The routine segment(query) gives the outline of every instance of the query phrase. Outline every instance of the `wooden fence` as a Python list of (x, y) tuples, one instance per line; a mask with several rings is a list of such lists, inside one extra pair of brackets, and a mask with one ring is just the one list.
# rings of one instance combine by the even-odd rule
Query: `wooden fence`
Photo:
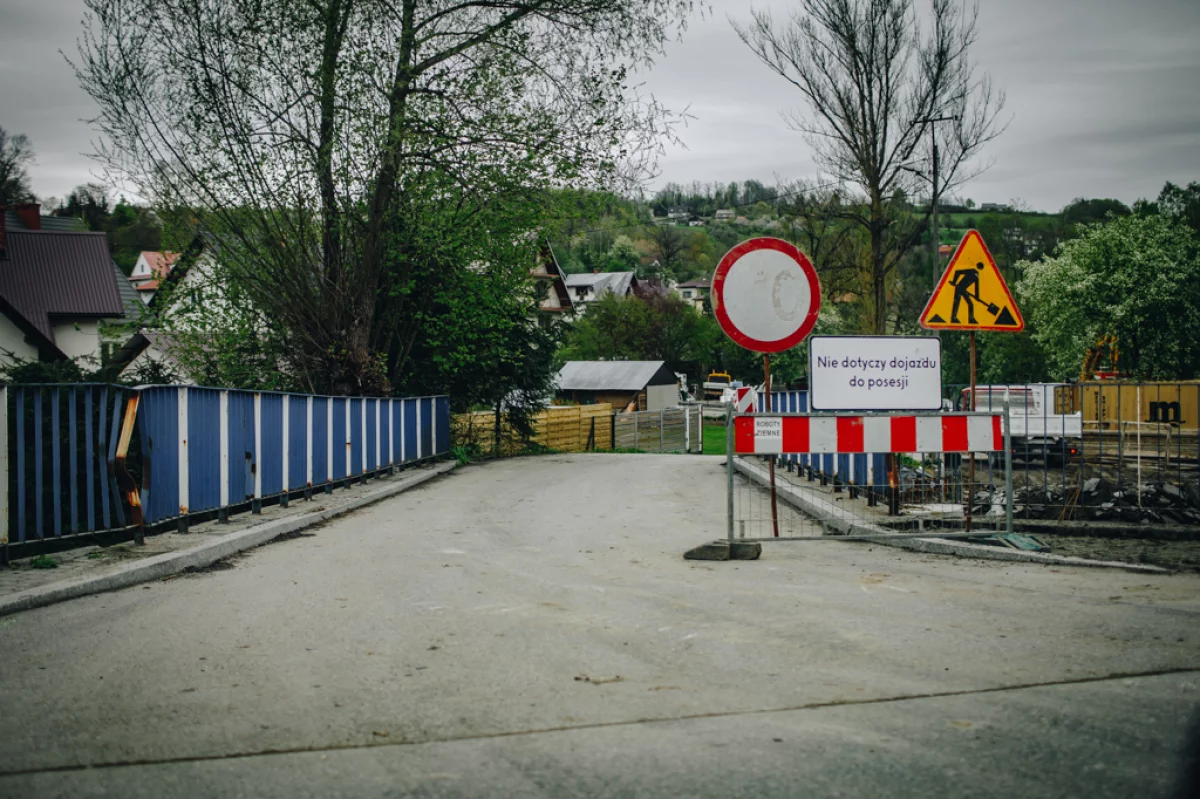
[[(534, 436), (531, 443), (560, 452), (580, 452), (612, 449), (612, 407), (609, 403), (596, 405), (551, 407), (534, 416)], [(492, 453), (495, 447), (495, 417), (491, 411), (454, 415), (452, 433), (454, 444), (459, 446), (474, 444), (482, 453)], [(506, 417), (502, 416), (500, 432), (500, 454), (511, 455), (522, 452), (526, 447), (513, 432)]]

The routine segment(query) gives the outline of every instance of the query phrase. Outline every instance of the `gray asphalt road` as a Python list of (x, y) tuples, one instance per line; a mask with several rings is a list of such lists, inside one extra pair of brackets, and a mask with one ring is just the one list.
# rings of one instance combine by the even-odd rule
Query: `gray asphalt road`
[(1200, 706), (1200, 578), (956, 560), (857, 544), (769, 544), (761, 562), (712, 564), (684, 562), (683, 549), (722, 533), (723, 473), (716, 458), (595, 455), (530, 458), (472, 467), (294, 540), (254, 551), (227, 569), (83, 599), (0, 620), (0, 796), (667, 796), (1170, 796), (1188, 725)]

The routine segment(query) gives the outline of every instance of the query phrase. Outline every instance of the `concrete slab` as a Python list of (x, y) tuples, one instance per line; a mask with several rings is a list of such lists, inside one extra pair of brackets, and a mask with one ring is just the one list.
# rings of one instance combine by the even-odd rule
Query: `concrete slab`
[[(447, 462), (414, 470), (359, 491), (320, 497), (323, 501), (307, 506), (295, 504), (267, 518), (246, 514), (236, 517), (232, 527), (214, 521), (195, 526), (188, 534), (171, 534), (171, 547), (158, 547), (154, 536), (148, 539), (147, 552), (138, 552), (134, 545), (124, 548), (129, 560), (88, 560), (87, 555), (101, 549), (97, 547), (67, 555), (75, 567), (66, 579), (53, 580), (57, 570), (45, 570), (33, 576), (44, 578), (28, 588), (19, 569), (11, 570), (13, 576), (0, 583), (16, 583), (21, 589), (0, 595), (0, 616), (163, 578), (189, 570), (202, 569), (222, 559), (319, 524), (411, 489), (454, 468), (456, 462)], [(167, 549), (157, 554), (150, 554), (157, 549)]]
[(407, 796), (564, 798), (605, 796), (702, 797), (977, 797), (984, 799), (1084, 797), (1114, 799), (1192, 796), (1182, 789), (1188, 719), (1170, 706), (1169, 696), (1184, 691), (1191, 676), (1169, 675), (978, 694), (571, 729), (415, 744), (403, 744), (127, 766), (0, 777), (0, 796), (157, 799), (242, 796), (318, 799)]

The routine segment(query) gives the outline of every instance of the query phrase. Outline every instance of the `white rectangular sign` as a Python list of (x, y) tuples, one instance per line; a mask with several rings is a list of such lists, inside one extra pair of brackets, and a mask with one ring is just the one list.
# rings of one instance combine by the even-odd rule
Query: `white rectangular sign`
[(777, 453), (782, 453), (783, 435), (783, 423), (780, 417), (755, 417), (755, 427), (756, 453), (766, 454)]
[(935, 337), (865, 336), (815, 336), (810, 338), (809, 387), (809, 408), (814, 411), (871, 410), (941, 410), (941, 340)]

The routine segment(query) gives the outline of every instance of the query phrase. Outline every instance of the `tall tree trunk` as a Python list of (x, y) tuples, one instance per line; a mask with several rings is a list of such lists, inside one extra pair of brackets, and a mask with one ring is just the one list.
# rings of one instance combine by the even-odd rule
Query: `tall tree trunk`
[(325, 10), (323, 50), (321, 64), (320, 99), (320, 114), (317, 173), (321, 203), (323, 262), (326, 287), (337, 286), (341, 262), (340, 233), (338, 229), (339, 213), (333, 169), (334, 127), (335, 114), (337, 66), (349, 14), (350, 0), (332, 0)]
[(871, 222), (870, 227), (871, 249), (871, 265), (873, 304), (872, 333), (879, 335), (886, 335), (887, 290), (886, 281), (887, 277), (884, 254), (886, 229), (887, 222), (882, 202), (877, 192), (871, 194)]

